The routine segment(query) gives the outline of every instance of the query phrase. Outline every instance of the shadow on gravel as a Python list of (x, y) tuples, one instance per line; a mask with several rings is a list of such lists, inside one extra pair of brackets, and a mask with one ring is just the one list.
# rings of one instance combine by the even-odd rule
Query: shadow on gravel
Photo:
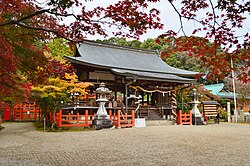
[(0, 125), (0, 131), (4, 129), (6, 128)]

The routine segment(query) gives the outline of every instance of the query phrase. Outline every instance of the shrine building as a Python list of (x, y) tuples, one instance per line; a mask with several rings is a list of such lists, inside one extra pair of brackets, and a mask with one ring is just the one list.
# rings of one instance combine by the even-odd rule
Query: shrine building
[(86, 100), (89, 101), (94, 94), (94, 90), (98, 87), (100, 83), (104, 82), (107, 88), (113, 91), (109, 99), (110, 101), (107, 106), (111, 108), (118, 108), (126, 112), (131, 109), (136, 109), (136, 103), (140, 102), (140, 107), (139, 111), (140, 115), (148, 119), (163, 118), (167, 118), (176, 107), (174, 103), (174, 87), (182, 85), (189, 85), (196, 82), (195, 77), (199, 73), (171, 67), (162, 60), (158, 51), (139, 49), (92, 41), (88, 40), (84, 40), (84, 42), (76, 45), (76, 50), (73, 57), (66, 57), (69, 62), (75, 67), (78, 77), (80, 81), (93, 83), (96, 87), (90, 88), (90, 93)]

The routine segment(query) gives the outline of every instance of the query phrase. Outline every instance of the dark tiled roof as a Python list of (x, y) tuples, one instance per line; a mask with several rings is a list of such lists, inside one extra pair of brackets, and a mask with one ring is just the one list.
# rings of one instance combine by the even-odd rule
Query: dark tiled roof
[[(189, 77), (193, 78), (199, 72), (194, 72), (175, 68), (168, 65), (161, 59), (156, 51), (137, 49), (127, 47), (123, 47), (104, 43), (100, 43), (86, 40), (82, 43), (77, 45), (77, 53), (76, 57), (68, 57), (69, 60), (74, 63), (105, 68), (112, 69), (129, 70), (135, 74), (135, 72), (144, 72), (144, 76), (146, 76), (145, 71), (149, 76), (155, 75), (158, 79), (158, 77), (166, 79), (166, 74), (170, 74), (172, 76), (168, 78), (174, 80), (181, 79), (185, 80), (185, 78), (178, 77), (178, 76)], [(186, 79), (188, 81), (191, 81), (191, 79)]]
[(185, 78), (172, 74), (160, 73), (151, 72), (135, 71), (131, 70), (115, 69), (111, 69), (111, 71), (119, 75), (123, 75), (128, 77), (133, 78), (145, 80), (154, 80), (168, 82), (173, 82), (189, 83), (195, 80), (191, 79)]
[(216, 101), (202, 101), (201, 103), (205, 105), (217, 105), (220, 104)]

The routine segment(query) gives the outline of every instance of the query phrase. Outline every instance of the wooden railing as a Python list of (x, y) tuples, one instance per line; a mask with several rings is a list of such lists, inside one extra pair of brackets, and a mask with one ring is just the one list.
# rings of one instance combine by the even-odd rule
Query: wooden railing
[(117, 110), (117, 113), (113, 113), (113, 115), (111, 110), (109, 110), (109, 112), (110, 118), (113, 123), (113, 125), (117, 128), (130, 127), (134, 127), (134, 124), (135, 114), (134, 110), (132, 110), (130, 115), (126, 113), (124, 114), (122, 114), (121, 110)]
[(36, 103), (31, 103), (33, 104), (16, 104), (14, 108), (14, 120), (25, 121), (30, 121), (34, 120), (33, 121), (37, 120), (39, 115), (40, 115), (41, 111), (35, 104)]
[(88, 110), (85, 110), (85, 114), (84, 115), (80, 115), (78, 112), (76, 115), (66, 114), (62, 114), (62, 110), (60, 110), (59, 113), (56, 114), (56, 121), (58, 126), (61, 127), (89, 127), (92, 123), (92, 122), (94, 115), (90, 115), (88, 114)]
[[(34, 104), (36, 103), (26, 104), (20, 103), (22, 104), (16, 104), (14, 107), (13, 116), (13, 120), (16, 121), (36, 121), (38, 118), (41, 112), (41, 110)], [(1, 109), (3, 109), (4, 115), (4, 120), (8, 121), (11, 120), (11, 107), (12, 106), (8, 105), (1, 104)]]
[[(90, 127), (94, 118), (95, 115), (90, 115), (88, 114), (88, 110), (85, 110), (85, 114), (84, 115), (80, 115), (78, 112), (76, 115), (68, 114), (62, 114), (62, 110), (60, 110), (59, 113), (56, 114), (56, 120), (58, 127)], [(112, 110), (109, 110), (109, 113), (110, 119), (113, 123), (113, 125), (117, 128), (129, 127), (133, 127), (134, 125), (134, 118), (135, 118), (134, 114), (134, 110), (132, 110), (132, 112), (130, 115), (121, 113), (121, 110), (118, 110), (114, 113), (112, 113)]]
[(177, 113), (177, 124), (190, 125), (192, 124), (192, 112), (190, 109), (189, 113), (182, 113), (182, 110), (178, 110)]

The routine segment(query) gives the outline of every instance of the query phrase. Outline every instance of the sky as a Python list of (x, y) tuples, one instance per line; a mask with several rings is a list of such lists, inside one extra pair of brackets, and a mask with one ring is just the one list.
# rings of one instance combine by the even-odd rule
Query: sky
[[(170, 4), (166, 1), (160, 1), (162, 2), (154, 3), (149, 3), (149, 7), (151, 8), (153, 7), (158, 9), (161, 11), (165, 11), (161, 13), (160, 17), (164, 25), (164, 29), (162, 30), (156, 29), (152, 30), (148, 30), (148, 32), (140, 37), (141, 42), (142, 41), (148, 38), (155, 38), (167, 31), (167, 30), (172, 29), (176, 30), (180, 28), (180, 26), (178, 16)], [(116, 0), (93, 0), (93, 1), (86, 3), (86, 5), (87, 9), (91, 9), (96, 6), (107, 6), (111, 4), (112, 1), (114, 3), (118, 1)], [(185, 31), (189, 34), (193, 33), (192, 32), (192, 28), (194, 25), (193, 23), (189, 22), (185, 22)], [(93, 39), (93, 40), (97, 39), (102, 38), (104, 37), (98, 36), (90, 36), (89, 34), (88, 39)], [(110, 33), (111, 35), (112, 30), (113, 29), (107, 29)], [(112, 37), (112, 36), (113, 35), (109, 36)]]
[[(154, 30), (148, 30), (146, 34), (145, 34), (140, 37), (140, 41), (143, 41), (149, 38), (155, 38), (167, 31), (170, 30), (178, 31), (180, 28), (180, 24), (179, 17), (170, 4), (167, 0), (161, 0), (160, 2), (154, 3), (149, 3), (149, 8), (155, 8), (160, 10), (161, 12), (160, 16), (161, 20), (161, 23), (165, 24), (163, 30), (156, 29)], [(92, 9), (97, 6), (101, 6), (106, 7), (119, 1), (117, 0), (85, 0), (87, 1), (79, 0), (86, 5), (86, 9)], [(183, 18), (183, 23), (185, 32), (187, 36), (191, 35), (194, 29), (199, 27), (199, 24), (194, 22), (195, 21), (188, 21), (184, 19)], [(250, 35), (250, 15), (246, 13), (247, 20), (244, 22), (243, 29), (239, 30), (237, 30), (237, 35), (240, 36), (246, 33), (247, 31)], [(96, 36), (87, 35), (87, 39), (92, 40), (100, 39), (104, 39), (104, 37), (103, 36), (95, 35)], [(113, 37), (111, 32), (115, 29), (109, 28), (107, 26), (106, 31), (110, 34), (107, 38)], [(73, 21), (72, 18), (68, 18), (64, 20), (67, 25), (68, 24)], [(76, 14), (80, 12), (80, 8), (73, 8), (72, 11)], [(203, 31), (196, 34), (197, 35), (202, 37), (206, 34)], [(173, 1), (175, 2), (177, 8), (180, 9), (181, 5), (182, 4), (176, 4), (178, 2), (180, 2), (180, 0), (178, 1)], [(206, 11), (200, 11), (199, 16), (202, 17), (204, 16)], [(45, 2), (48, 0), (36, 0), (39, 2)], [(180, 32), (178, 35), (180, 36), (184, 34)], [(240, 42), (243, 39), (239, 39)], [(42, 3), (45, 4), (47, 3)]]
[[(180, 23), (179, 18), (177, 14), (169, 3), (165, 0), (162, 1), (157, 3), (151, 3), (150, 2), (149, 7), (153, 7), (160, 10), (161, 12), (160, 16), (161, 20), (161, 21), (164, 25), (164, 29), (162, 30), (157, 30), (159, 29), (153, 30), (148, 30), (148, 32), (140, 37), (141, 42), (142, 41), (148, 38), (155, 38), (160, 35), (169, 30), (173, 30), (176, 31), (180, 29)], [(117, 2), (117, 0), (92, 0), (94, 1), (87, 2), (86, 5), (87, 9), (91, 9), (96, 6), (107, 6), (113, 3)], [(192, 21), (183, 20), (184, 29), (186, 34), (187, 35), (191, 35), (194, 29), (195, 28), (199, 27), (199, 24)], [(245, 32), (249, 32), (250, 34), (250, 16), (246, 15), (247, 19), (244, 23), (243, 29), (237, 31), (237, 35), (241, 35), (245, 33)], [(99, 39), (103, 39), (103, 37), (102, 36), (98, 36), (94, 35), (96, 36), (87, 36), (88, 39), (92, 40)], [(201, 11), (199, 14), (200, 17), (203, 17), (205, 12)], [(204, 36), (204, 32), (200, 32), (200, 33), (196, 35), (203, 36)], [(177, 4), (177, 8), (180, 9), (180, 4)], [(111, 34), (112, 30), (107, 28), (107, 29), (110, 33)], [(107, 38), (109, 38), (113, 36), (111, 35)], [(183, 35), (181, 32), (179, 35)]]

